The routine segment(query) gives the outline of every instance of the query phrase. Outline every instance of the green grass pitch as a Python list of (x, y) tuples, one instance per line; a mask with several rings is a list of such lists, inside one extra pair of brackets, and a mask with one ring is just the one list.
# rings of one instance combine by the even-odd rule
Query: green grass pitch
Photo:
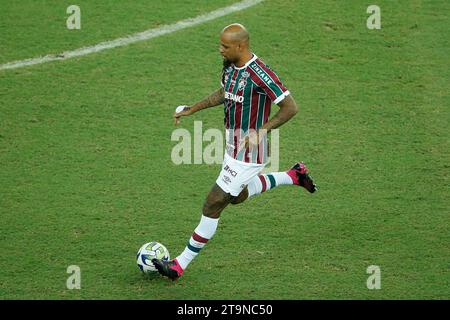
[[(449, 36), (449, 1), (294, 1), (268, 0), (249, 9), (150, 40), (82, 57), (0, 72), (0, 299), (450, 299), (449, 194)], [(300, 106), (299, 114), (280, 129), (280, 167), (284, 170), (300, 159), (307, 163), (320, 191), (312, 195), (292, 187), (280, 187), (237, 206), (230, 206), (224, 211), (216, 234), (178, 282), (142, 275), (135, 264), (135, 253), (143, 243), (155, 240), (165, 244), (173, 257), (180, 253), (199, 220), (203, 201), (219, 173), (220, 165), (174, 165), (171, 159), (173, 123), (172, 114), (176, 105), (194, 103), (218, 88), (221, 65), (217, 35), (225, 25), (239, 21), (250, 30), (252, 50), (278, 72)], [(0, 64), (92, 45), (203, 14), (236, 2), (224, 0), (204, 1), (76, 1), (81, 10), (81, 30), (66, 29), (68, 1), (23, 1), (2, 5), (0, 12)], [(181, 127), (193, 132), (194, 121), (203, 121), (203, 129), (223, 127), (223, 109), (219, 106), (182, 119)], [(381, 8), (381, 30), (369, 30), (366, 25), (368, 5), (375, 4)], [(66, 289), (69, 265), (79, 265), (81, 272), (81, 290)], [(369, 290), (366, 285), (369, 265), (378, 265), (381, 271), (381, 289)]]

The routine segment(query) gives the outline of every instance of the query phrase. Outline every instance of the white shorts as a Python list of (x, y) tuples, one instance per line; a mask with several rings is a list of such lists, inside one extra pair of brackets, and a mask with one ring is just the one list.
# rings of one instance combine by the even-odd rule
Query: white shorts
[(216, 181), (217, 185), (225, 192), (230, 194), (233, 196), (238, 196), (241, 192), (247, 185), (251, 179), (258, 175), (264, 168), (266, 164), (260, 164), (248, 163), (237, 160), (225, 153), (222, 169)]

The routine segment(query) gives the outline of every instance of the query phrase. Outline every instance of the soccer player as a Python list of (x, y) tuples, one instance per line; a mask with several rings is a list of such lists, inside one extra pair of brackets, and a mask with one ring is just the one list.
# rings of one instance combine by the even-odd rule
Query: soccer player
[[(198, 254), (205, 245), (215, 234), (222, 210), (229, 204), (239, 204), (249, 198), (281, 185), (296, 185), (304, 188), (311, 193), (316, 192), (316, 187), (304, 163), (297, 163), (287, 171), (267, 174), (260, 174), (266, 163), (268, 154), (267, 133), (289, 121), (297, 112), (298, 108), (288, 89), (283, 85), (276, 73), (272, 70), (249, 49), (249, 34), (242, 24), (231, 24), (223, 29), (220, 35), (220, 52), (224, 60), (221, 87), (203, 100), (174, 114), (175, 124), (179, 124), (181, 117), (191, 115), (201, 110), (223, 104), (225, 116), (226, 148), (222, 169), (203, 206), (203, 213), (199, 224), (190, 238), (184, 251), (174, 259), (169, 261), (154, 259), (152, 261), (160, 274), (174, 280), (180, 277), (189, 264)], [(269, 120), (272, 103), (279, 105), (279, 111)]]

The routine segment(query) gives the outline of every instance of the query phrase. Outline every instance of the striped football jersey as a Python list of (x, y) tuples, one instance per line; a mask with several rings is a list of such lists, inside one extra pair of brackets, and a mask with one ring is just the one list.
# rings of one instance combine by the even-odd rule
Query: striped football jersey
[(224, 121), (226, 136), (226, 153), (237, 160), (249, 163), (253, 163), (262, 164), (267, 162), (269, 153), (267, 135), (258, 146), (252, 149), (243, 147), (245, 137), (253, 130), (257, 130), (263, 126), (269, 119), (272, 103), (277, 104), (290, 94), (287, 89), (281, 82), (279, 78), (274, 71), (269, 68), (263, 61), (253, 54), (252, 59), (247, 62), (243, 67), (238, 68), (233, 65), (223, 71), (221, 83), (224, 89)]

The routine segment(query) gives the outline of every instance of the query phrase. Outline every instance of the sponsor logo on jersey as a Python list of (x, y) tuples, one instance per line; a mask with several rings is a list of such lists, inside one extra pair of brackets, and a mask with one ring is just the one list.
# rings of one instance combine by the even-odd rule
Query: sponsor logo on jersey
[(265, 72), (265, 71), (260, 68), (260, 67), (255, 64), (252, 64), (251, 67), (259, 76), (267, 85), (269, 85), (273, 82), (272, 81), (269, 77)]
[(243, 102), (244, 98), (243, 96), (239, 96), (229, 92), (225, 92), (225, 99), (226, 99), (241, 103)]

